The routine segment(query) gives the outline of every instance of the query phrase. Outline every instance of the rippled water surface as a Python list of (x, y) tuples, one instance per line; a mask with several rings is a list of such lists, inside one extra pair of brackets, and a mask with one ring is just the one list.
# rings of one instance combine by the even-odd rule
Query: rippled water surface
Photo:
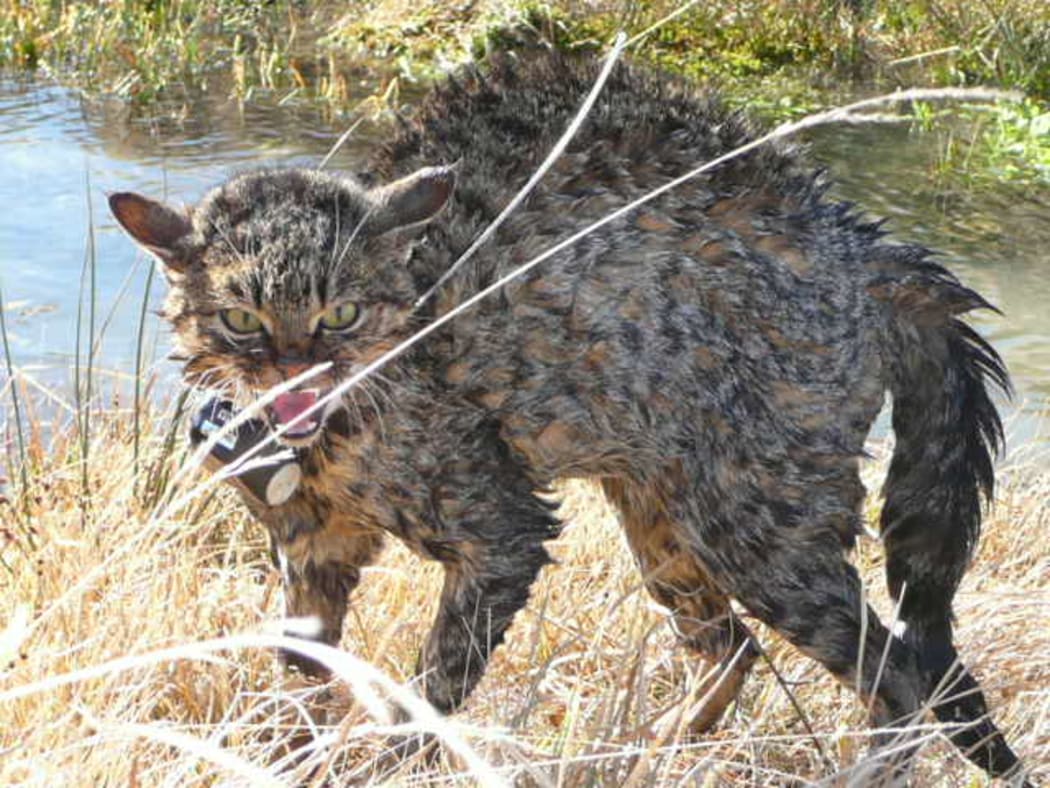
[[(125, 189), (191, 202), (233, 170), (268, 163), (310, 163), (319, 161), (342, 131), (342, 124), (305, 105), (256, 104), (244, 106), (203, 96), (199, 103), (166, 108), (151, 119), (136, 118), (121, 102), (87, 102), (62, 89), (0, 79), (0, 277), (15, 363), (30, 377), (60, 388), (68, 379), (73, 357), (83, 268), (90, 237), (88, 215), (93, 217), (96, 270), (97, 325), (105, 330), (98, 348), (101, 368), (131, 371), (148, 263), (118, 231), (105, 208), (105, 193)], [(1050, 386), (1050, 188), (1010, 188), (944, 197), (931, 188), (927, 175), (937, 142), (933, 135), (917, 135), (899, 126), (828, 128), (810, 138), (814, 157), (832, 170), (840, 196), (857, 202), (873, 215), (889, 217), (893, 235), (937, 247), (955, 272), (1001, 308), (1005, 315), (985, 314), (976, 322), (1006, 357), (1017, 388), (1015, 404), (1009, 407), (1020, 434), (1028, 438), (1038, 430), (1036, 414), (1047, 408)], [(148, 321), (148, 360), (152, 369), (170, 380), (173, 369), (162, 360), (168, 339), (154, 317)], [(158, 305), (164, 282), (155, 280), (150, 304)], [(351, 151), (338, 162), (347, 166)]]
[[(107, 212), (106, 193), (126, 189), (189, 203), (232, 171), (267, 164), (318, 162), (337, 137), (317, 113), (301, 107), (246, 105), (203, 97), (198, 105), (167, 106), (150, 118), (137, 118), (123, 102), (86, 101), (65, 90), (0, 80), (0, 282), (8, 312), (10, 338), (15, 361), (29, 373), (49, 382), (60, 382), (73, 360), (78, 308), (85, 260), (92, 237), (96, 264), (96, 325), (104, 330), (98, 351), (99, 366), (108, 370), (131, 369), (148, 263), (118, 230)], [(165, 339), (156, 335), (162, 330), (154, 318), (147, 322), (155, 357), (163, 357)], [(155, 278), (151, 304), (158, 304), (164, 284)], [(90, 299), (83, 297), (86, 316)], [(89, 232), (89, 213), (95, 232)]]
[(1014, 417), (1018, 438), (1037, 434), (1046, 441), (1044, 419), (1050, 406), (1050, 186), (1007, 186), (970, 192), (956, 190), (947, 195), (933, 187), (927, 174), (936, 158), (937, 136), (910, 133), (906, 127), (878, 125), (827, 128), (812, 140), (814, 155), (834, 172), (837, 195), (856, 202), (872, 215), (889, 219), (886, 227), (895, 238), (921, 243), (939, 251), (941, 261), (1002, 312), (1001, 316), (989, 311), (973, 313), (972, 320), (1005, 358), (1016, 389), (1014, 402), (1003, 410)]

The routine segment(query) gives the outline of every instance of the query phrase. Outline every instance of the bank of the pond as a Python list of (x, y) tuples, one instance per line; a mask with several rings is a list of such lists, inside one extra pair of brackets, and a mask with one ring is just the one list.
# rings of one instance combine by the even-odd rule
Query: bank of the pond
[(978, 4), (957, 0), (928, 4), (899, 0), (761, 0), (751, 3), (585, 0), (543, 3), (532, 0), (481, 0), (469, 3), (446, 3), (441, 0), (376, 0), (360, 3), (224, 0), (112, 0), (103, 2), (7, 2), (0, 11), (0, 66), (28, 69), (86, 89), (146, 101), (181, 90), (204, 89), (223, 79), (243, 96), (253, 89), (295, 89), (342, 104), (361, 100), (353, 86), (362, 55), (368, 55), (389, 78), (419, 79), (494, 47), (509, 47), (536, 40), (567, 49), (600, 48), (620, 29), (636, 35), (661, 25), (635, 45), (636, 55), (693, 78), (746, 79), (802, 68), (838, 79), (857, 76), (886, 82), (949, 85), (982, 83), (1009, 86), (1045, 100), (1050, 97), (1050, 7), (1042, 0), (995, 0)]
[(964, 138), (942, 128), (935, 107), (913, 106), (918, 122), (941, 129), (945, 139), (939, 171), (947, 186), (968, 188), (988, 178), (1050, 181), (1050, 5), (1042, 0), (994, 0), (976, 5), (958, 0), (931, 5), (897, 0), (763, 0), (745, 4), (672, 0), (622, 3), (617, 0), (568, 0), (543, 4), (534, 0), (479, 0), (469, 3), (381, 0), (351, 4), (289, 0), (256, 3), (245, 0), (128, 0), (124, 2), (8, 3), (0, 11), (0, 67), (126, 102), (131, 113), (166, 123), (163, 108), (175, 102), (194, 103), (203, 95), (312, 104), (335, 117), (393, 108), (455, 65), (500, 50), (546, 45), (577, 52), (600, 51), (621, 29), (632, 36), (630, 55), (704, 84), (715, 84), (734, 102), (769, 120), (797, 116), (823, 106), (838, 86), (860, 82), (880, 91), (900, 86), (994, 85), (1025, 93), (1028, 103), (984, 112)]

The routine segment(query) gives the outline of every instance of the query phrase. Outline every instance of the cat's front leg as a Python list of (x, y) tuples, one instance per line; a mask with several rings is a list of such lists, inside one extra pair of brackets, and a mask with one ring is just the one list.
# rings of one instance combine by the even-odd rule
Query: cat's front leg
[[(285, 634), (305, 638), (333, 646), (339, 645), (350, 595), (359, 583), (362, 568), (372, 563), (381, 550), (383, 538), (380, 532), (349, 529), (337, 521), (322, 522), (316, 530), (285, 530), (292, 538), (273, 540), (275, 556), (283, 582), (285, 617), (301, 620)], [(324, 665), (291, 649), (283, 649), (280, 656), (285, 664), (307, 675), (327, 679), (331, 673)]]
[(445, 574), (438, 612), (417, 666), (427, 700), (442, 713), (450, 713), (460, 706), (481, 678), (493, 649), (502, 643), (516, 613), (527, 604), (531, 586), (542, 567), (551, 561), (543, 542), (557, 535), (559, 524), (552, 514), (552, 505), (534, 494), (533, 485), (514, 469), (501, 468), (499, 473), (476, 475), (466, 487), (453, 491), (446, 487), (435, 513), (440, 523), (438, 534), (428, 541), (427, 548), (444, 564)]
[[(435, 709), (446, 714), (453, 712), (461, 705), (482, 677), (492, 651), (502, 643), (515, 615), (527, 602), (531, 586), (543, 566), (552, 562), (542, 542), (556, 535), (556, 525), (545, 502), (534, 499), (507, 516), (492, 521), (494, 526), (483, 539), (472, 533), (472, 541), (456, 542), (454, 546), (427, 541), (431, 554), (442, 555), (445, 577), (437, 615), (415, 670), (421, 681), (425, 698)], [(395, 735), (388, 743), (388, 758), (393, 764), (418, 756), (428, 761), (438, 753), (434, 734)], [(402, 708), (398, 716), (402, 722), (410, 722), (411, 716)], [(524, 527), (521, 518), (531, 508)]]

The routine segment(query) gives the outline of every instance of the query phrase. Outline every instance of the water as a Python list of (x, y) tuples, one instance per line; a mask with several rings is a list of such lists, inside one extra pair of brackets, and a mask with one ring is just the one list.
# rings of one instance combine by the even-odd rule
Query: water
[[(62, 89), (0, 79), (0, 273), (15, 363), (33, 380), (68, 391), (90, 208), (96, 235), (98, 325), (106, 324), (98, 355), (100, 368), (127, 375), (133, 368), (136, 329), (148, 262), (116, 228), (104, 203), (107, 191), (129, 190), (190, 201), (235, 170), (267, 163), (315, 163), (326, 153), (347, 124), (308, 104), (285, 104), (265, 100), (244, 106), (218, 97), (203, 96), (193, 104), (152, 108), (150, 117), (139, 117), (120, 102), (87, 102)], [(918, 135), (898, 126), (828, 127), (810, 137), (814, 157), (832, 169), (840, 196), (857, 202), (874, 215), (889, 217), (893, 235), (939, 248), (952, 269), (1004, 311), (1005, 316), (979, 315), (977, 324), (1006, 357), (1019, 394), (1008, 408), (1022, 437), (1031, 437), (1050, 396), (1050, 188), (1019, 190), (1007, 188), (944, 199), (933, 190), (927, 176), (937, 142), (933, 135)], [(156, 318), (148, 320), (147, 365), (170, 381), (175, 368), (162, 361), (169, 341)], [(150, 301), (156, 307), (165, 287), (158, 275)], [(346, 165), (353, 153), (349, 151), (335, 162)]]
[(939, 260), (1001, 311), (1001, 316), (987, 310), (970, 314), (970, 319), (1005, 358), (1015, 389), (1014, 401), (1002, 404), (1012, 444), (1032, 439), (1047, 443), (1045, 419), (1050, 411), (1050, 185), (1005, 185), (973, 191), (955, 190), (946, 195), (929, 177), (940, 142), (935, 134), (918, 134), (901, 125), (826, 126), (810, 138), (814, 157), (835, 174), (835, 195), (855, 202), (873, 217), (885, 217), (892, 238), (920, 243), (939, 251)]
[[(247, 105), (204, 97), (197, 104), (152, 108), (150, 117), (138, 117), (122, 102), (88, 102), (63, 89), (0, 79), (0, 275), (14, 360), (30, 377), (60, 387), (73, 362), (80, 285), (89, 237), (89, 211), (94, 225), (98, 315), (97, 325), (106, 327), (98, 353), (98, 367), (107, 371), (132, 370), (137, 326), (149, 263), (119, 231), (107, 212), (106, 193), (125, 189), (191, 201), (233, 171), (266, 163), (314, 163), (328, 150), (340, 131), (307, 105), (279, 106), (276, 102)], [(147, 362), (164, 355), (166, 341), (157, 320), (148, 322), (151, 351)], [(155, 307), (163, 292), (162, 276), (155, 277), (151, 302)]]

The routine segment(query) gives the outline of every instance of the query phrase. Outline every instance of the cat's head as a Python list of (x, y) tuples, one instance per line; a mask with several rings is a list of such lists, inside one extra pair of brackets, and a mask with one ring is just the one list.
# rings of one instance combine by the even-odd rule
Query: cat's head
[(274, 387), (319, 364), (330, 362), (330, 368), (277, 399), (267, 409), (273, 425), (292, 425), (283, 438), (289, 445), (308, 445), (317, 439), (328, 416), (345, 403), (335, 400), (324, 412), (307, 417), (304, 412), (340, 382), (393, 347), (409, 333), (409, 314), (417, 293), (403, 261), (412, 239), (400, 229), (427, 221), (442, 209), (451, 194), (455, 177), (449, 168), (426, 168), (386, 186), (366, 188), (354, 180), (309, 170), (272, 170), (240, 175), (209, 192), (198, 205), (183, 211), (130, 192), (110, 195), (110, 208), (122, 227), (162, 263), (171, 288), (163, 313), (174, 329), (177, 354), (185, 359), (184, 378), (188, 383), (221, 390), (242, 406)]

